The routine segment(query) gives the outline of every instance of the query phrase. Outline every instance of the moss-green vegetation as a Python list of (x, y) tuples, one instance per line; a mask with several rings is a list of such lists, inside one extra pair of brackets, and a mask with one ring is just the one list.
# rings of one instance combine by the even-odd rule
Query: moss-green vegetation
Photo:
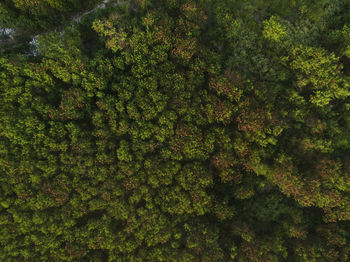
[(3, 0), (0, 4), (0, 22), (1, 26), (15, 28), (23, 33), (32, 33), (51, 29), (56, 26), (61, 25), (66, 21), (74, 14), (80, 11), (93, 8), (98, 3), (102, 2), (102, 0)]
[[(201, 262), (284, 262), (346, 262), (350, 260), (350, 8), (348, 1), (334, 0), (310, 1), (287, 0), (281, 1), (135, 0), (128, 3), (93, 14), (74, 27), (68, 27), (62, 32), (48, 32), (40, 36), (38, 55), (31, 56), (20, 50), (2, 53), (0, 62), (0, 261), (80, 261), (155, 262), (160, 261)], [(51, 25), (51, 10), (62, 10), (61, 16), (80, 9), (79, 1), (13, 1), (1, 5), (0, 20), (3, 26), (19, 28), (21, 24), (10, 22), (14, 8), (33, 24), (32, 32), (41, 32), (43, 28), (36, 26), (36, 16)]]

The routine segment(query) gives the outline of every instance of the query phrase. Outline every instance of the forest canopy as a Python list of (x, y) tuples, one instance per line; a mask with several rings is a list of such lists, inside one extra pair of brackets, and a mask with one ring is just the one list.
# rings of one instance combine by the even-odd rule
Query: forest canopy
[(108, 1), (52, 0), (5, 0), (0, 3), (0, 28), (11, 30), (22, 36), (1, 41), (0, 55), (0, 261), (64, 261), (155, 262), (159, 261), (202, 262), (323, 262), (350, 262), (350, 2), (345, 0), (114, 0)]

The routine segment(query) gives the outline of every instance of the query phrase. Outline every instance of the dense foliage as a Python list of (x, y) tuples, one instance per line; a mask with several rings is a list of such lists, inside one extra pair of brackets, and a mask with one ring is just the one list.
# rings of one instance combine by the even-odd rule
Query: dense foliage
[[(51, 31), (40, 36), (38, 55), (25, 54), (26, 50), (4, 53), (0, 59), (0, 261), (158, 261), (209, 262), (350, 261), (350, 3), (344, 0), (276, 0), (272, 1), (262, 0), (134, 0), (93, 15), (78, 25), (68, 27), (62, 32)], [(11, 20), (14, 8), (35, 24), (38, 16), (50, 23), (51, 9), (72, 10), (79, 7), (79, 1), (47, 0), (8, 1), (0, 5), (0, 22)]]
[(52, 27), (60, 25), (65, 20), (75, 13), (82, 10), (91, 8), (97, 3), (101, 2), (101, 0), (2, 0), (0, 3), (0, 25), (3, 27), (9, 27), (19, 29), (21, 30), (21, 34), (35, 32), (52, 29)]

